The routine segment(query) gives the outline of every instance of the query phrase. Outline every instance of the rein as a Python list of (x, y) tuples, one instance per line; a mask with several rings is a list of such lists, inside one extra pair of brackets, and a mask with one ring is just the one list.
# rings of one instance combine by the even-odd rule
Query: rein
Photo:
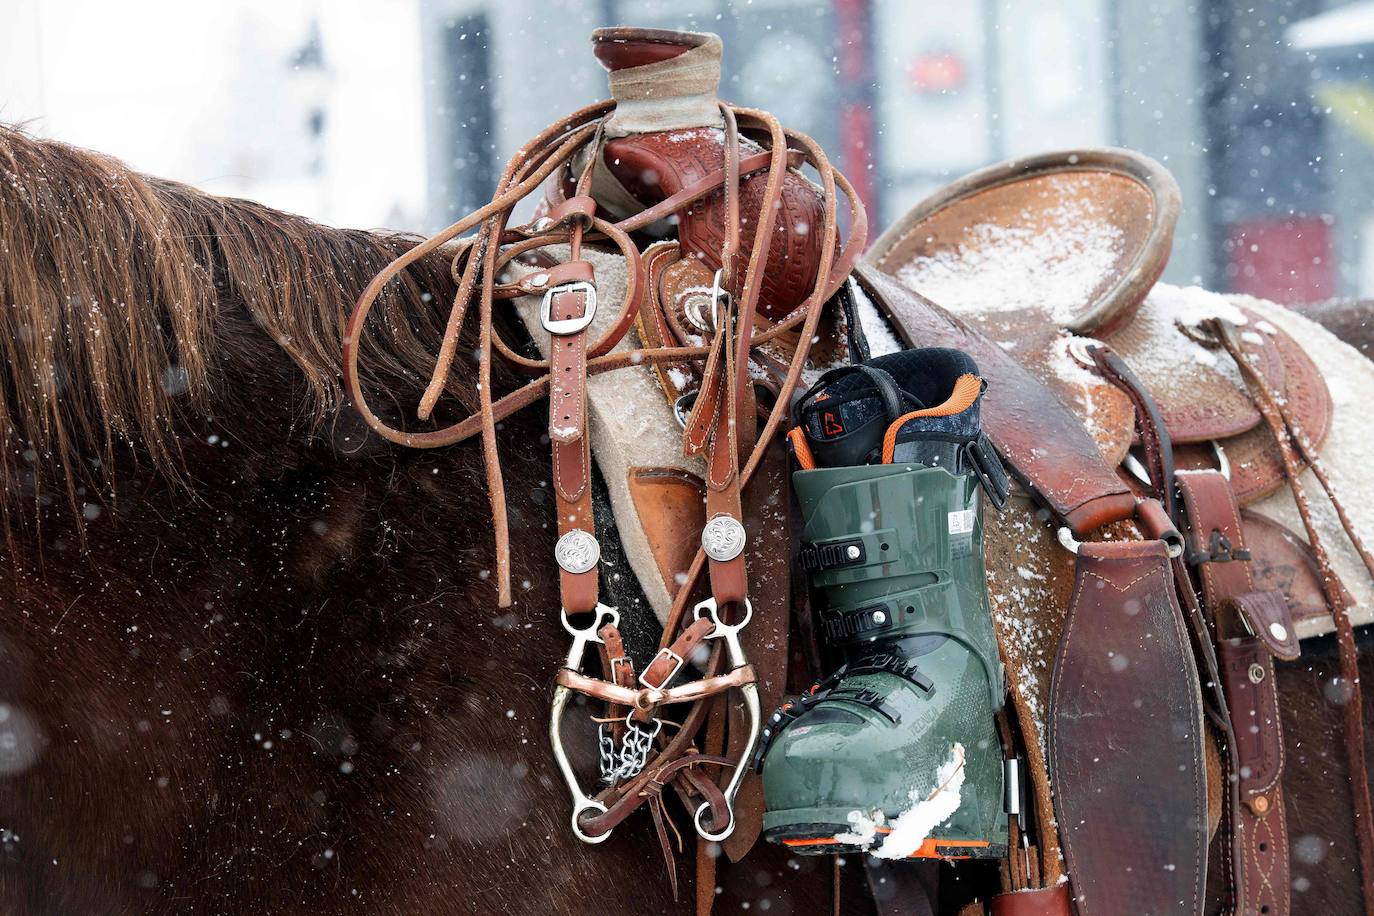
[[(856, 194), (810, 137), (786, 130), (767, 112), (719, 103), (724, 129), (724, 166), (643, 211), (614, 223), (601, 218), (590, 192), (592, 168), (602, 154), (603, 128), (616, 103), (594, 103), (547, 128), (513, 155), (490, 202), (389, 263), (362, 291), (344, 334), (344, 382), (356, 409), (370, 428), (388, 441), (414, 448), (441, 448), (480, 435), (495, 532), (499, 604), (511, 605), (508, 529), (496, 423), (547, 395), (550, 400), (549, 427), (558, 513), (561, 623), (574, 640), (555, 685), (550, 732), (557, 761), (574, 798), (573, 833), (588, 843), (601, 842), (632, 811), (649, 800), (666, 851), (659, 795), (671, 784), (688, 807), (701, 838), (720, 842), (735, 829), (734, 800), (759, 732), (756, 680), (738, 636), (750, 618), (741, 497), (786, 416), (827, 301), (843, 284), (866, 241), (866, 217)], [(619, 613), (598, 601), (599, 550), (592, 513), (586, 380), (604, 371), (677, 362), (702, 362), (701, 390), (684, 422), (683, 453), (706, 462), (706, 522), (696, 554), (668, 615), (658, 653), (637, 680), (618, 636)], [(446, 428), (414, 432), (391, 427), (370, 410), (358, 374), (359, 351), (367, 315), (386, 284), (409, 266), (473, 229), (453, 250), (453, 273), (459, 284), (435, 367), (416, 414), (427, 420), (448, 379), (461, 331), (476, 303), (478, 336), (478, 412)], [(612, 350), (628, 334), (646, 290), (639, 251), (628, 234), (687, 208), (719, 190), (725, 199), (724, 237), (710, 298), (710, 339), (700, 346)], [(819, 260), (807, 299), (775, 325), (755, 331), (768, 254), (782, 227), (776, 225), (784, 177), (804, 163), (815, 168), (823, 210)], [(609, 785), (593, 797), (582, 790), (561, 745), (561, 715), (574, 692), (607, 702), (613, 714), (612, 737), (602, 736), (602, 771)], [(550, 335), (549, 359), (531, 359), (516, 353), (494, 328), (496, 301), (543, 293), (541, 322)], [(580, 257), (582, 244), (608, 244), (619, 250), (628, 267), (627, 293), (609, 330), (593, 341), (587, 334), (598, 306), (593, 265)], [(735, 763), (694, 746), (709, 714), (725, 715), (717, 699), (729, 689), (741, 690), (749, 716), (749, 738)], [(766, 421), (757, 431), (749, 363), (756, 347), (789, 333), (798, 341)], [(585, 150), (590, 153), (571, 197), (526, 225), (507, 227), (516, 206)], [(570, 260), (503, 283), (504, 267), (544, 247), (568, 244)], [(491, 391), (492, 352), (534, 379), (497, 399)], [(757, 213), (740, 215), (742, 178), (766, 170), (767, 180)], [(671, 683), (699, 647), (713, 644), (701, 679), (676, 687)], [(656, 713), (663, 705), (690, 703), (682, 724), (668, 738)], [(586, 648), (600, 644), (606, 681), (581, 674)], [(762, 154), (742, 155), (740, 126), (767, 137)], [(851, 230), (842, 245), (836, 217), (840, 192), (848, 202)], [(750, 258), (740, 269), (741, 225), (754, 225)], [(730, 771), (719, 785), (704, 773), (704, 765)], [(705, 570), (710, 596), (694, 603)]]

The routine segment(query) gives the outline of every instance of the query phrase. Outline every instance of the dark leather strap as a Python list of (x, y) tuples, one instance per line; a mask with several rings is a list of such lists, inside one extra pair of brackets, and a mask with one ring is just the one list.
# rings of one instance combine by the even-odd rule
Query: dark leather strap
[(1080, 544), (1072, 597), (1052, 677), (1049, 740), (1051, 775), (1061, 838), (1079, 916), (1122, 913), (1202, 913), (1207, 857), (1207, 801), (1202, 704), (1195, 663), (1175, 595), (1173, 574), (1163, 541), (1147, 540)]
[(1057, 884), (1050, 887), (1006, 893), (994, 896), (990, 903), (990, 916), (1072, 916), (1068, 884)]
[[(1237, 501), (1227, 478), (1218, 471), (1181, 472), (1176, 479), (1190, 523), (1188, 556), (1194, 559), (1204, 601), (1217, 629), (1221, 679), (1228, 704), (1231, 727), (1228, 739), (1233, 747), (1235, 792), (1229, 792), (1233, 857), (1238, 870), (1233, 886), (1236, 913), (1284, 916), (1290, 911), (1288, 845), (1282, 786), (1283, 741), (1271, 652), (1240, 609), (1242, 602), (1257, 608), (1254, 616), (1270, 618), (1263, 622), (1269, 638), (1278, 638), (1273, 628), (1282, 628), (1284, 640), (1297, 640), (1281, 593), (1253, 594), (1253, 575)], [(1273, 610), (1276, 598), (1283, 611)]]
[(1154, 495), (1170, 518), (1176, 518), (1174, 499), (1174, 479), (1175, 473), (1172, 445), (1159, 407), (1140, 381), (1117, 354), (1104, 345), (1092, 347), (1090, 351), (1097, 368), (1104, 378), (1126, 394), (1131, 399), (1137, 418), (1136, 424), (1150, 478), (1155, 485)]
[(1104, 460), (1080, 421), (1049, 389), (997, 345), (944, 310), (875, 269), (859, 263), (854, 273), (877, 307), (885, 313), (907, 347), (942, 346), (961, 349), (973, 357), (993, 394), (983, 402), (982, 419), (988, 437), (1020, 481), (1032, 490), (1081, 538), (1103, 525), (1133, 516), (1136, 498)]

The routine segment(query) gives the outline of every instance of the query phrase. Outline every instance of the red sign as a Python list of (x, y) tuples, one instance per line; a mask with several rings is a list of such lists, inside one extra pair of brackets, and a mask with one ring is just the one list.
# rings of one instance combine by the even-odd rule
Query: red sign
[(907, 74), (912, 88), (920, 95), (936, 95), (957, 92), (967, 84), (968, 70), (965, 60), (953, 51), (942, 50), (924, 53), (914, 58), (907, 68)]
[(1227, 270), (1232, 290), (1284, 304), (1293, 304), (1319, 301), (1336, 295), (1331, 223), (1319, 216), (1239, 221), (1230, 227), (1228, 246), (1230, 253)]

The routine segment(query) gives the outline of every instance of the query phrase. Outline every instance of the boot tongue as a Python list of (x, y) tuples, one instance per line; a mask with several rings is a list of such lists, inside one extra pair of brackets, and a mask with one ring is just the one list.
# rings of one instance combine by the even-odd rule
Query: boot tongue
[[(895, 417), (889, 416), (889, 407), (880, 396), (876, 385), (867, 376), (855, 374), (840, 377), (808, 403), (799, 418), (817, 467), (845, 467), (880, 462), (882, 442), (888, 425)], [(899, 406), (902, 411), (915, 409), (916, 405), (904, 398)]]

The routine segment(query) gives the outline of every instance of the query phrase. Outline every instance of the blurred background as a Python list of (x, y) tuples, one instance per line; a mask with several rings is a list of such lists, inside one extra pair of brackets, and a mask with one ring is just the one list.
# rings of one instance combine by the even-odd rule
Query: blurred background
[(860, 190), (881, 229), (940, 184), (1001, 159), (1057, 148), (1114, 145), (1142, 150), (1171, 168), (1183, 190), (1184, 208), (1166, 278), (1290, 302), (1374, 294), (1374, 0), (675, 0), (671, 3), (622, 0), (240, 0), (216, 5), (159, 0), (115, 4), (90, 0), (0, 0), (0, 121), (120, 157), (139, 169), (344, 225), (423, 232), (437, 228), (488, 199), (505, 160), (524, 140), (561, 115), (607, 94), (605, 78), (589, 52), (588, 34), (599, 24), (627, 24), (715, 31), (726, 40), (723, 98), (768, 109), (821, 141)]

